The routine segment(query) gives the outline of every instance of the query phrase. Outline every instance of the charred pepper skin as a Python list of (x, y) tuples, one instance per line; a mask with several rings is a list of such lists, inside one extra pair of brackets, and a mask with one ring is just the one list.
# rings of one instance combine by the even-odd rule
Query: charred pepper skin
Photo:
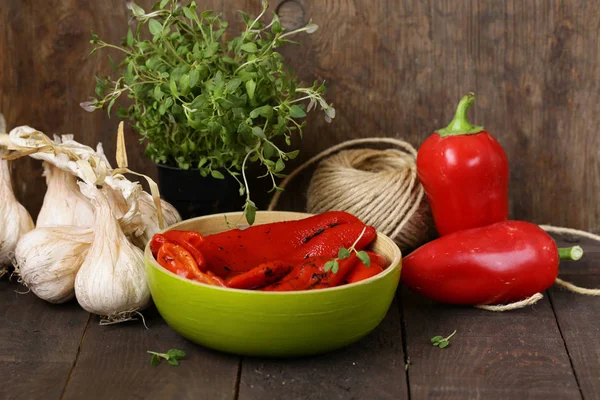
[(354, 253), (351, 256), (343, 260), (338, 261), (339, 268), (336, 274), (331, 270), (325, 271), (324, 264), (331, 260), (331, 257), (312, 257), (296, 265), (293, 270), (289, 274), (279, 281), (264, 288), (263, 291), (287, 291), (310, 290), (321, 289), (338, 286), (343, 281), (345, 277), (356, 265), (359, 261)]
[(475, 99), (472, 93), (461, 99), (454, 118), (448, 127), (437, 131), (424, 141), (418, 151), (417, 160), (417, 171), (430, 205), (435, 225), (440, 236), (466, 229), (481, 227), (508, 219), (508, 197), (509, 167), (506, 153), (500, 144), (480, 126), (473, 126), (467, 121), (466, 112)]
[[(210, 269), (219, 276), (227, 278), (249, 270), (263, 263), (275, 260), (301, 260), (314, 254), (310, 249), (320, 247), (324, 249), (337, 246), (336, 252), (341, 247), (348, 247), (356, 240), (365, 225), (352, 215), (344, 212), (329, 212), (301, 220), (253, 226), (243, 230), (235, 229), (214, 235), (205, 236), (204, 240), (198, 249), (203, 254)], [(361, 242), (370, 241), (375, 237), (374, 228), (370, 227)], [(331, 243), (325, 243), (324, 238), (330, 238)], [(331, 251), (325, 255), (337, 256)], [(353, 239), (349, 236), (358, 230)]]
[[(446, 303), (468, 305), (480, 305), (508, 303), (522, 300), (547, 289), (553, 284), (558, 275), (560, 254), (552, 237), (535, 224), (521, 221), (503, 221), (488, 226), (466, 230), (450, 234), (425, 244), (403, 259), (401, 281), (412, 290), (434, 300)], [(570, 252), (563, 258), (572, 257)]]
[(225, 285), (230, 288), (239, 289), (255, 289), (263, 287), (279, 280), (288, 274), (293, 270), (295, 264), (294, 262), (278, 261), (272, 261), (260, 265), (248, 271), (230, 278), (225, 281)]

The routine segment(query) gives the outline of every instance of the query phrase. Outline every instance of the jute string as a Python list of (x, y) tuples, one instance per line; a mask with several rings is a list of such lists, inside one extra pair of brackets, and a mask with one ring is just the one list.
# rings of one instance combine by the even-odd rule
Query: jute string
[[(321, 161), (312, 178), (307, 193), (307, 211), (315, 214), (335, 210), (343, 210), (353, 214), (369, 225), (393, 239), (402, 250), (413, 249), (424, 243), (430, 238), (433, 225), (429, 209), (424, 197), (424, 191), (417, 177), (416, 164), (416, 150), (408, 143), (394, 138), (367, 138), (346, 141), (321, 152), (298, 167), (280, 184), (284, 189), (290, 181), (309, 166)], [(398, 148), (385, 150), (361, 149), (338, 151), (353, 146), (365, 143), (376, 144), (390, 144)], [(282, 193), (277, 191), (268, 208), (273, 211)]]
[[(541, 293), (537, 293), (532, 296), (521, 301), (502, 305), (481, 305), (476, 307), (484, 310), (498, 312), (514, 310), (528, 306), (536, 303), (544, 297)], [(539, 226), (547, 232), (562, 234), (567, 234), (586, 237), (600, 242), (600, 236), (587, 232), (570, 228), (558, 227), (547, 225), (541, 225)], [(559, 278), (556, 278), (555, 283), (570, 291), (578, 294), (594, 296), (600, 296), (600, 289), (593, 289), (580, 287)]]

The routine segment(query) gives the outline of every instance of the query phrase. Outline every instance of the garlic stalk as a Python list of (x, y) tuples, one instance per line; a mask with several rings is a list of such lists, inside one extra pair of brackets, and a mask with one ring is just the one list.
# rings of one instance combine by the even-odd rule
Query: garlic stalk
[(78, 182), (82, 193), (90, 199), (95, 209), (94, 236), (90, 249), (76, 277), (75, 284), (75, 294), (78, 302), (87, 311), (107, 318), (112, 321), (130, 319), (130, 314), (148, 306), (150, 299), (150, 294), (145, 275), (143, 252), (129, 241), (123, 232), (111, 209), (105, 189), (97, 189), (95, 185)]
[[(62, 140), (51, 141), (46, 135), (28, 126), (21, 126), (12, 130), (6, 139), (0, 136), (0, 144), (5, 142), (9, 149), (16, 150), (17, 157), (21, 154), (27, 154), (33, 158), (45, 161), (54, 165), (58, 168), (74, 175), (86, 182), (99, 184), (111, 189), (110, 200), (115, 206), (115, 216), (119, 221), (125, 234), (142, 247), (159, 228), (157, 228), (159, 219), (157, 207), (147, 207), (146, 200), (151, 197), (144, 191), (139, 183), (130, 181), (119, 172), (135, 173), (126, 168), (126, 154), (124, 150), (124, 142), (121, 123), (119, 127), (119, 138), (118, 147), (121, 151), (121, 158), (125, 157), (125, 165), (119, 165), (120, 170), (113, 170), (103, 152), (102, 145), (98, 144), (97, 150), (79, 143), (72, 139), (72, 135), (63, 135)], [(180, 216), (170, 204), (161, 200), (161, 210), (171, 215), (164, 217), (165, 227), (181, 220)], [(157, 203), (159, 199), (158, 191), (155, 183), (149, 179), (150, 186)]]
[(80, 268), (90, 247), (93, 237), (92, 229), (74, 226), (57, 226), (36, 228), (23, 236), (18, 243), (15, 251), (16, 267), (15, 273), (20, 276), (23, 283), (38, 297), (51, 303), (62, 303), (74, 298), (74, 286), (76, 275)]
[(47, 162), (43, 162), (43, 166), (48, 188), (44, 198), (43, 204), (36, 222), (37, 228), (41, 227), (59, 225), (67, 225), (85, 227), (91, 227), (94, 220), (94, 213), (92, 205), (86, 197), (82, 195), (75, 176), (70, 173), (66, 172)]
[(8, 166), (8, 162), (1, 159), (5, 155), (4, 150), (0, 149), (0, 276), (5, 269), (4, 268), (11, 264), (14, 250), (20, 237), (34, 228), (33, 220), (27, 211), (17, 200), (14, 195)]

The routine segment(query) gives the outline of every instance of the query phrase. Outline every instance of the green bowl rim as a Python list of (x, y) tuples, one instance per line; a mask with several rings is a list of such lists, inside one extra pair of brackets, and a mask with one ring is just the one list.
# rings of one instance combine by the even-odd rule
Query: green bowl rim
[[(159, 271), (179, 280), (186, 283), (214, 290), (236, 293), (252, 293), (257, 295), (274, 296), (297, 295), (310, 295), (310, 294), (339, 291), (371, 283), (383, 278), (390, 274), (395, 270), (400, 268), (402, 257), (402, 253), (396, 243), (387, 236), (377, 231), (377, 239), (383, 239), (389, 241), (397, 251), (396, 255), (389, 265), (383, 272), (364, 280), (350, 284), (316, 290), (300, 290), (276, 292), (259, 291), (250, 289), (237, 289), (210, 285), (184, 278), (170, 271), (158, 264), (151, 252), (150, 247), (151, 239), (147, 244), (144, 253), (144, 257), (146, 262)], [(219, 213), (183, 220), (162, 230), (157, 233), (163, 233), (170, 230), (175, 229), (180, 225), (188, 222), (212, 218), (219, 216), (241, 216), (244, 212), (229, 212), (225, 213)], [(257, 215), (264, 214), (277, 213), (296, 214), (308, 217), (313, 216), (314, 214), (299, 212), (277, 211), (257, 211)]]

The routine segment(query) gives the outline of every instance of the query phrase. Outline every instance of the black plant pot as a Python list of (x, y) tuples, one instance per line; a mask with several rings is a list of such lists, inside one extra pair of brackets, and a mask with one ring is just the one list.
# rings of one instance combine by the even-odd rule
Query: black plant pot
[(239, 195), (239, 183), (227, 173), (224, 173), (225, 179), (217, 179), (210, 177), (203, 178), (197, 169), (186, 170), (158, 164), (158, 178), (161, 197), (173, 205), (178, 211), (183, 219), (224, 212), (241, 211), (245, 199)]

